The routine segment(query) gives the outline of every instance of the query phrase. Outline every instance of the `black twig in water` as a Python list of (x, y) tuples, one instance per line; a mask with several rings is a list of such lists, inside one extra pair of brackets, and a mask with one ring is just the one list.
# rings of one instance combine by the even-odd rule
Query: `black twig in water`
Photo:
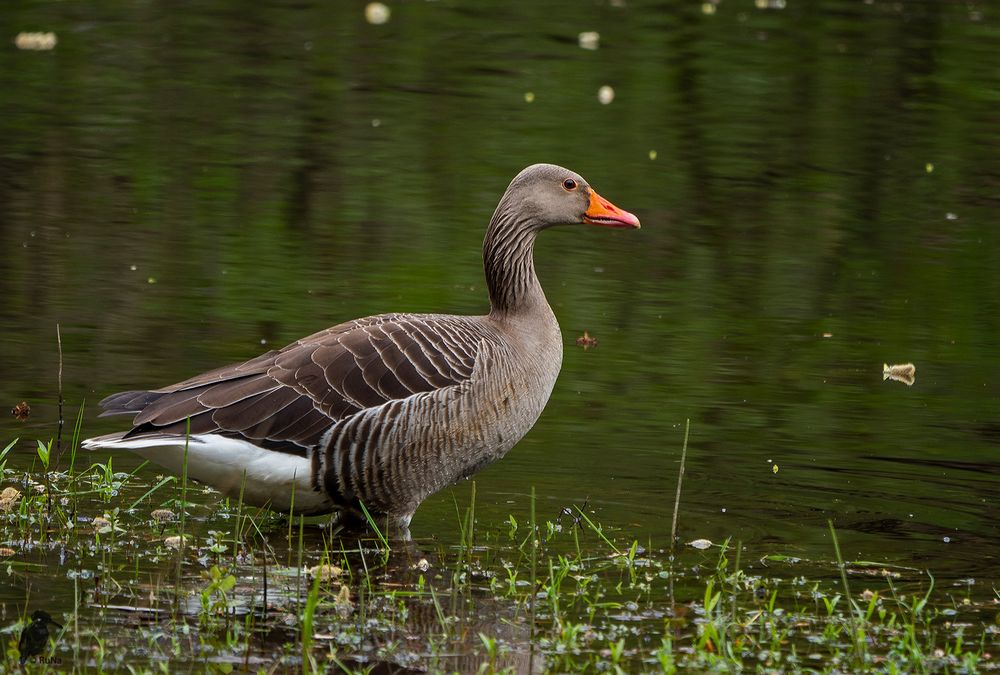
[(571, 519), (572, 523), (571, 527), (577, 527), (583, 529), (583, 517), (574, 513), (574, 508), (578, 512), (582, 513), (589, 507), (589, 495), (585, 500), (582, 506), (577, 506), (575, 505), (564, 507), (560, 510), (557, 520), (557, 524), (561, 527), (563, 524), (563, 516), (567, 517)]
[(58, 463), (62, 453), (61, 440), (62, 431), (64, 426), (64, 414), (63, 410), (64, 404), (62, 376), (63, 370), (63, 358), (60, 326), (57, 322), (56, 328), (58, 355), (58, 419), (56, 449), (56, 468), (58, 468)]
[(528, 672), (533, 672), (535, 639), (536, 633), (536, 618), (535, 605), (538, 592), (536, 571), (537, 563), (537, 543), (536, 502), (535, 485), (531, 485), (530, 516), (531, 556), (531, 569), (530, 582), (531, 594), (529, 598), (529, 608), (530, 630)]
[(268, 615), (268, 588), (267, 565), (267, 546), (265, 542), (264, 547), (264, 552), (262, 557), (263, 579), (263, 618), (266, 623)]

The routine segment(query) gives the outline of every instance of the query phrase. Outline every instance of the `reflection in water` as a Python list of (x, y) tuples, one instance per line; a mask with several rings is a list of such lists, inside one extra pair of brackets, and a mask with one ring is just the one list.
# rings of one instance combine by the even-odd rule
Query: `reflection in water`
[[(369, 540), (350, 537), (330, 539), (327, 533), (309, 527), (305, 534), (306, 551), (320, 551), (336, 543), (329, 556), (339, 564), (326, 563), (306, 568), (284, 565), (280, 532), (271, 532), (266, 548), (242, 556), (230, 584), (205, 585), (207, 580), (223, 581), (227, 572), (205, 572), (200, 579), (187, 579), (187, 584), (204, 587), (199, 596), (171, 586), (172, 569), (164, 567), (162, 581), (115, 588), (115, 584), (98, 580), (85, 598), (92, 609), (104, 611), (110, 621), (103, 634), (112, 642), (141, 641), (127, 632), (141, 627), (163, 649), (183, 624), (198, 625), (206, 634), (245, 627), (250, 630), (253, 653), (238, 657), (239, 662), (252, 657), (252, 664), (288, 665), (279, 658), (289, 644), (301, 649), (301, 636), (298, 620), (309, 604), (314, 584), (319, 594), (314, 602), (313, 639), (320, 654), (328, 652), (340, 661), (377, 672), (478, 672), (483, 662), (491, 662), (496, 671), (511, 669), (519, 673), (542, 672), (545, 660), (530, 649), (531, 624), (525, 606), (495, 594), (470, 561), (421, 551), (411, 542), (398, 542), (388, 553)], [(172, 663), (198, 662), (194, 647), (191, 654), (181, 653)], [(482, 635), (495, 640), (498, 649), (486, 655)], [(225, 587), (225, 603), (214, 588)]]
[[(498, 671), (510, 668), (519, 673), (542, 672), (543, 660), (529, 651), (530, 624), (524, 607), (495, 595), (483, 586), (484, 579), (477, 577), (473, 568), (447, 566), (446, 559), (423, 553), (411, 542), (384, 557), (364, 542), (355, 542), (361, 545), (354, 549), (346, 542), (345, 566), (354, 571), (352, 579), (344, 577), (339, 588), (334, 584), (323, 592), (354, 600), (337, 603), (338, 615), (324, 614), (320, 619), (318, 639), (336, 644), (356, 627), (364, 645), (353, 651), (376, 655), (369, 666), (383, 659), (392, 665), (451, 672), (477, 672), (489, 657), (481, 654), (485, 647), (480, 634), (495, 639), (499, 647), (492, 667)], [(367, 566), (375, 573), (376, 586), (359, 585), (357, 574)], [(369, 622), (363, 630), (358, 622)]]

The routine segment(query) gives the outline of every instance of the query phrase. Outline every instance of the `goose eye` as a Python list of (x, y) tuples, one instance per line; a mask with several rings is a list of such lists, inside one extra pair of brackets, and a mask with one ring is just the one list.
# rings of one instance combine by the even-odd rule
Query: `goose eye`
[(577, 187), (577, 182), (573, 179), (565, 179), (562, 184), (563, 188), (568, 191), (574, 191)]

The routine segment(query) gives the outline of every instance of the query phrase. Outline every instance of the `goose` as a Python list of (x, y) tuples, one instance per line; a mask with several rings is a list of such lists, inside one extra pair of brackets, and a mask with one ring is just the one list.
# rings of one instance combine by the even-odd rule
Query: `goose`
[(499, 201), (484, 238), (483, 258), (490, 305), (488, 314), (478, 316), (396, 313), (375, 315), (342, 323), (241, 363), (225, 366), (159, 389), (124, 391), (101, 400), (102, 415), (132, 415), (132, 429), (85, 440), (84, 448), (126, 449), (179, 474), (187, 455), (187, 475), (245, 503), (295, 515), (337, 514), (343, 523), (365, 524), (364, 512), (406, 532), (417, 508), (428, 496), (471, 475), (505, 455), (536, 423), (552, 391), (563, 361), (560, 329), (535, 274), (532, 250), (537, 233), (551, 226), (582, 223), (615, 228), (640, 228), (639, 218), (602, 198), (579, 174), (550, 163), (527, 166), (513, 179)]

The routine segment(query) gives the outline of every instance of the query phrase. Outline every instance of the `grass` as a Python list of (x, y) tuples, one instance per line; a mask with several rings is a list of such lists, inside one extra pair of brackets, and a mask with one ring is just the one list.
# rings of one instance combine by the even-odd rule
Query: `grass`
[[(533, 490), (508, 518), (484, 523), (475, 490), (468, 487), (468, 508), (456, 514), (454, 547), (426, 540), (403, 546), (372, 522), (372, 534), (340, 536), (328, 529), (218, 499), (215, 493), (186, 481), (115, 471), (111, 460), (79, 470), (45, 471), (43, 456), (17, 452), (14, 444), (0, 455), (3, 487), (16, 486), (22, 496), (0, 515), (1, 564), (8, 578), (7, 604), (2, 669), (14, 670), (23, 618), (43, 608), (65, 627), (42, 660), (28, 663), (35, 672), (116, 669), (153, 673), (168, 661), (174, 669), (320, 672), (333, 668), (362, 673), (383, 662), (412, 668), (487, 673), (544, 670), (567, 672), (659, 672), (756, 669), (768, 671), (979, 672), (996, 668), (998, 592), (969, 585), (959, 598), (939, 589), (928, 572), (845, 561), (832, 523), (827, 559), (811, 561), (788, 558), (780, 552), (728, 541), (704, 551), (640, 539), (627, 529), (601, 521), (600, 512), (586, 505), (545, 515)], [(178, 510), (176, 519), (153, 518), (168, 507)], [(864, 578), (867, 588), (852, 587), (851, 578)], [(744, 564), (767, 557), (768, 567)]]

